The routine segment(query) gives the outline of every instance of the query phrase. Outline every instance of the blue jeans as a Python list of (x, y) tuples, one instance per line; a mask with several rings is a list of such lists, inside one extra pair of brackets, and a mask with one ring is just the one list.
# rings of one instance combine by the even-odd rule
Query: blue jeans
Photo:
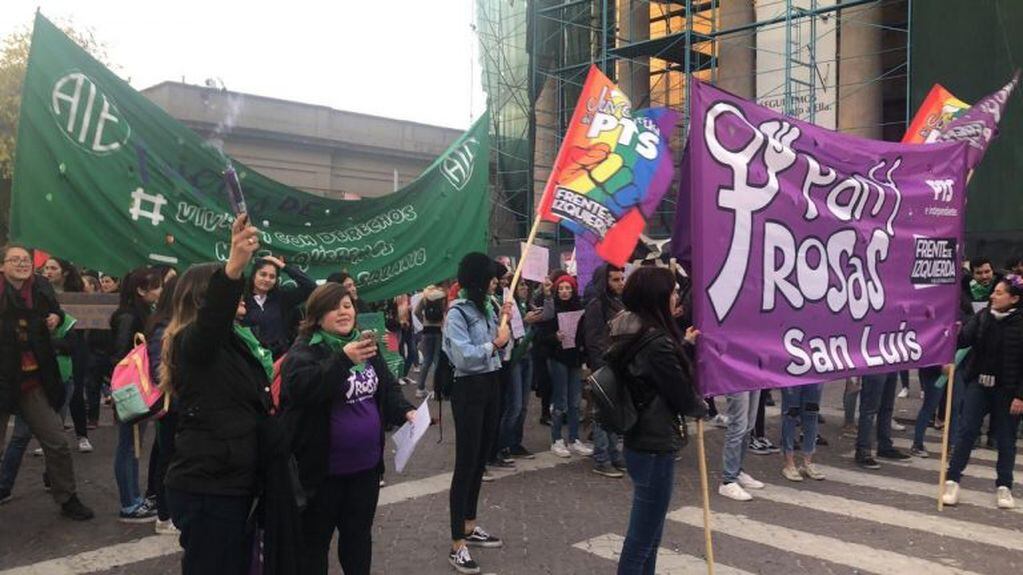
[(532, 358), (525, 356), (509, 367), (509, 380), (505, 388), (498, 443), (499, 449), (509, 449), (521, 445), (523, 436), (523, 428), (526, 415), (532, 376)]
[(618, 447), (621, 435), (608, 431), (604, 430), (600, 424), (594, 421), (592, 428), (593, 438), (593, 458), (596, 464), (600, 465), (609, 463), (618, 464), (624, 463), (623, 456)]
[(728, 418), (728, 426), (725, 432), (725, 436), (723, 452), (723, 469), (722, 480), (725, 484), (737, 481), (738, 476), (742, 469), (744, 459), (749, 443), (749, 436), (755, 424), (760, 390), (725, 395), (726, 401), (725, 414)]
[(893, 448), (891, 436), (891, 422), (893, 414), (898, 375), (896, 371), (887, 374), (871, 375), (862, 376), (862, 386), (860, 396), (860, 410), (856, 443), (856, 452), (865, 454), (869, 452), (874, 441), (874, 431), (876, 422), (876, 438), (878, 450), (887, 450)]
[[(919, 380), (924, 394), (924, 399), (915, 421), (913, 448), (924, 449), (923, 443), (926, 430), (932, 416), (934, 416), (939, 405), (944, 398), (947, 391), (947, 387), (935, 388), (935, 382), (941, 374), (941, 366), (931, 366), (918, 369)], [(950, 428), (950, 432), (955, 428)]]
[(861, 383), (854, 378), (847, 379), (843, 395), (844, 422), (846, 426), (851, 426), (855, 424), (856, 420), (856, 409), (861, 387)]
[(402, 377), (407, 376), (413, 364), (418, 364), (417, 348), (414, 344), (415, 337), (412, 327), (409, 326), (402, 329), (399, 333), (399, 354), (404, 358)]
[(418, 386), (419, 391), (425, 390), (427, 379), (432, 366), (435, 368), (435, 364), (440, 351), (441, 334), (438, 332), (423, 332), (420, 337), (420, 341), (422, 348), (423, 361), (420, 367)]
[(617, 571), (618, 575), (654, 575), (658, 549), (662, 537), (665, 518), (671, 499), (674, 477), (675, 453), (651, 453), (635, 451), (625, 448), (625, 456), (628, 472), (634, 487), (634, 494), (628, 529), (620, 557)]
[(978, 382), (973, 382), (966, 387), (962, 429), (962, 435), (956, 445), (949, 463), (947, 480), (959, 482), (970, 457), (975, 442), (980, 433), (984, 417), (990, 413), (991, 432), (995, 435), (998, 453), (996, 468), (997, 475), (996, 486), (1012, 488), (1016, 453), (1016, 432), (1021, 417), (1017, 415), (1011, 415), (1010, 408), (1014, 395), (1010, 389), (999, 387), (981, 387)]
[(7, 446), (3, 453), (0, 463), (0, 491), (12, 491), (22, 462), (23, 457), (32, 436), (29, 426), (21, 416), (16, 416), (14, 420), (14, 429)]
[[(119, 500), (122, 513), (130, 513), (140, 505), (144, 500), (139, 487), (139, 477), (138, 460), (134, 452), (134, 425), (123, 423), (118, 423), (118, 440), (114, 460), (114, 474), (119, 493)], [(145, 423), (139, 423), (140, 446), (143, 439), (146, 425)]]
[(570, 367), (554, 359), (548, 359), (548, 367), (551, 379), (551, 430), (552, 442), (562, 439), (562, 423), (563, 415), (567, 413), (569, 438), (567, 443), (571, 443), (580, 438), (578, 432), (580, 420), (581, 384), (580, 371), (579, 367)]
[(814, 453), (815, 449), (823, 384), (809, 384), (799, 386), (782, 388), (782, 412), (783, 416), (781, 442), (781, 450), (783, 454), (790, 454), (794, 452), (795, 436), (797, 424), (802, 426), (803, 438), (801, 444), (801, 452), (808, 457)]

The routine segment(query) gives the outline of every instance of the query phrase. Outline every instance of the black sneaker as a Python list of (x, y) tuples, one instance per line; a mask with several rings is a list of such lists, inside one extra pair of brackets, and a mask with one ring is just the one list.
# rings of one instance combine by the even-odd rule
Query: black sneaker
[(156, 509), (149, 507), (146, 503), (142, 503), (130, 512), (121, 512), (119, 516), (119, 520), (124, 523), (145, 523), (157, 521), (157, 513)]
[(911, 448), (910, 453), (912, 456), (922, 458), (929, 458), (929, 454), (923, 446), (915, 446)]
[(620, 462), (612, 462), (612, 466), (616, 469), (622, 472), (626, 472), (627, 470), (626, 462), (622, 461)]
[(822, 436), (818, 434), (816, 441), (816, 445), (819, 446), (829, 446), (829, 442)]
[(771, 453), (780, 453), (780, 448), (771, 442), (771, 440), (766, 437), (760, 437), (758, 439), (763, 447), (764, 447)]
[(6, 489), (0, 489), (0, 505), (4, 504), (12, 499), (12, 494), (10, 490)]
[(875, 460), (873, 456), (866, 454), (858, 453), (855, 457), (855, 461), (857, 465), (863, 468), (867, 469), (876, 470), (881, 468), (880, 464)]
[(610, 478), (621, 478), (625, 475), (609, 463), (605, 462), (606, 463), (599, 463), (594, 465), (592, 469), (593, 473)]
[(882, 449), (877, 450), (877, 457), (887, 459), (901, 461), (911, 459), (911, 456), (893, 447), (894, 448)]
[(763, 444), (759, 438), (754, 437), (750, 437), (748, 449), (750, 452), (759, 455), (767, 455), (771, 454), (770, 450)]
[(515, 469), (516, 467), (514, 460), (508, 459), (504, 459), (499, 457), (493, 461), (487, 463), (487, 466), (492, 468), (499, 469)]
[(510, 463), (514, 464), (514, 460), (512, 457), (509, 449), (505, 448), (498, 453), (497, 457), (499, 461), (503, 461), (505, 463)]
[(509, 453), (512, 457), (526, 459), (534, 459), (535, 455), (527, 449), (521, 445), (517, 445), (509, 450)]
[(465, 574), (480, 574), (480, 569), (477, 563), (472, 559), (466, 546), (461, 546), (455, 551), (450, 552), (448, 560), (457, 572)]
[(77, 521), (84, 521), (94, 518), (94, 512), (88, 507), (83, 504), (78, 498), (76, 494), (72, 494), (69, 500), (62, 504), (61, 509), (61, 514), (70, 519)]
[(493, 548), (498, 548), (503, 546), (503, 543), (501, 539), (491, 535), (479, 527), (478, 526), (474, 528), (473, 532), (466, 534), (465, 539), (467, 545), (472, 547)]
[(52, 488), (50, 480), (47, 473), (45, 471), (42, 475), (43, 485), (44, 483), (44, 489), (46, 492), (50, 492)]

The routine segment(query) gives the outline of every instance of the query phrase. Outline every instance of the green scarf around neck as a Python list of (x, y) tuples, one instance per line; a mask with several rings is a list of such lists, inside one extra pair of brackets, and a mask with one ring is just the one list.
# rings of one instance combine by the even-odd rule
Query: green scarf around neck
[(274, 370), (273, 366), (274, 362), (272, 354), (269, 350), (263, 348), (255, 335), (250, 328), (237, 323), (234, 323), (234, 331), (246, 345), (252, 354), (261, 364), (266, 372), (269, 381), (273, 381), (274, 374)]
[[(309, 343), (310, 346), (317, 345), (321, 343), (325, 345), (335, 353), (344, 353), (343, 348), (348, 344), (356, 340), (361, 335), (355, 328), (346, 336), (329, 332), (322, 329), (317, 330), (310, 338)], [(364, 364), (357, 364), (350, 369), (355, 372), (362, 372), (365, 368)]]
[[(494, 298), (489, 295), (484, 295), (485, 313), (488, 320), (494, 320), (496, 316), (496, 311), (494, 307)], [(458, 291), (458, 298), (469, 300), (467, 291), (463, 288)]]

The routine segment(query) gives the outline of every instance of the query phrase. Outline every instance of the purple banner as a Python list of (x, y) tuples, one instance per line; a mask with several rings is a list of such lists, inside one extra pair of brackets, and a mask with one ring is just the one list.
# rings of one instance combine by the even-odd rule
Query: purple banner
[(695, 324), (702, 332), (697, 349), (699, 384), (706, 395), (829, 381), (857, 374), (882, 373), (952, 361), (958, 305), (967, 145), (959, 142), (921, 146), (874, 141), (837, 133), (775, 113), (706, 84), (693, 81), (687, 173), (680, 175), (691, 204), (689, 221), (676, 221), (676, 228), (692, 230)]

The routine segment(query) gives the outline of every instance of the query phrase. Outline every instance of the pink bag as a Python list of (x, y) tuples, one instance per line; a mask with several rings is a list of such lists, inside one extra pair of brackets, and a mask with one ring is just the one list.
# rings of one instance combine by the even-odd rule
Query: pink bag
[(145, 337), (138, 332), (135, 336), (135, 346), (114, 368), (111, 380), (111, 392), (118, 420), (125, 423), (137, 422), (152, 416), (162, 417), (169, 409), (169, 399), (150, 378), (150, 365)]

